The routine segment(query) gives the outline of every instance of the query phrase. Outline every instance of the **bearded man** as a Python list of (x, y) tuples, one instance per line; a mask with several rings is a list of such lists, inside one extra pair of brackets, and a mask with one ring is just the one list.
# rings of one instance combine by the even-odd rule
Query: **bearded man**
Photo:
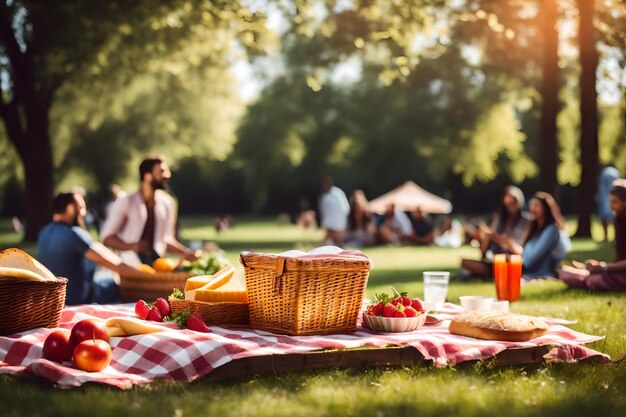
[(139, 263), (152, 264), (155, 259), (164, 256), (167, 251), (182, 258), (193, 261), (200, 255), (200, 251), (192, 251), (177, 240), (175, 236), (175, 231), (177, 215), (177, 208), (175, 200), (165, 190), (171, 177), (171, 173), (165, 161), (160, 158), (150, 158), (142, 161), (139, 167), (140, 181), (140, 187), (137, 192), (118, 199), (113, 203), (110, 213), (101, 230), (101, 237), (104, 244), (113, 249), (119, 251), (122, 258), (131, 265)]

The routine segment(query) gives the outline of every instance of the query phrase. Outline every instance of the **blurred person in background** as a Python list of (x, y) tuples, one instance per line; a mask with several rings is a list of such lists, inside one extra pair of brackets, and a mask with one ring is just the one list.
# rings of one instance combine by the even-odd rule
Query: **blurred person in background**
[(335, 245), (341, 247), (344, 245), (345, 237), (345, 233), (347, 226), (348, 215), (350, 211), (350, 205), (344, 192), (339, 188), (335, 186), (332, 177), (327, 176), (323, 179), (321, 184), (322, 194), (319, 203), (320, 225), (326, 231), (325, 240), (325, 244)]
[(574, 261), (572, 266), (564, 266), (559, 273), (559, 278), (571, 287), (584, 288), (594, 291), (626, 291), (626, 180), (622, 179), (614, 182), (609, 194), (609, 205), (614, 215), (615, 241), (615, 262), (608, 262), (593, 260), (588, 260), (583, 263)]
[(376, 227), (374, 217), (368, 208), (368, 201), (363, 191), (359, 189), (353, 191), (352, 195), (349, 201), (350, 205), (350, 211), (348, 219), (348, 224), (346, 234), (346, 242), (348, 246), (355, 247), (362, 247), (371, 245), (375, 243), (376, 231)]
[(463, 259), (461, 265), (464, 270), (458, 273), (459, 280), (466, 280), (472, 277), (478, 277), (482, 278), (491, 277), (493, 266), (493, 254), (513, 254), (513, 248), (519, 249), (524, 242), (529, 222), (529, 214), (523, 211), (525, 200), (522, 190), (515, 186), (511, 185), (504, 188), (498, 210), (493, 216), (489, 227), (479, 222), (474, 233), (478, 240), (480, 246), (481, 260), (469, 259)]
[(429, 245), (433, 243), (434, 239), (434, 225), (430, 215), (422, 210), (422, 208), (418, 206), (411, 214), (410, 219), (412, 227), (412, 233), (408, 240), (411, 243), (422, 245)]
[(512, 244), (512, 253), (521, 254), (523, 261), (523, 276), (526, 280), (538, 278), (556, 277), (556, 268), (571, 248), (571, 242), (565, 230), (565, 221), (561, 214), (560, 208), (554, 198), (546, 192), (536, 192), (529, 203), (529, 212), (531, 219), (522, 245)]
[(378, 228), (378, 239), (379, 243), (395, 245), (400, 245), (406, 243), (414, 243), (415, 235), (410, 217), (392, 203), (387, 206), (384, 214), (380, 220), (381, 222)]
[(438, 235), (434, 237), (434, 244), (441, 247), (452, 247), (457, 248), (462, 246), (464, 241), (464, 230), (461, 221), (450, 216), (444, 216)]
[(607, 165), (600, 173), (598, 184), (598, 214), (603, 227), (604, 236), (603, 240), (608, 242), (608, 225), (613, 221), (614, 215), (609, 204), (609, 193), (613, 186), (614, 181), (620, 178), (619, 172), (613, 165)]

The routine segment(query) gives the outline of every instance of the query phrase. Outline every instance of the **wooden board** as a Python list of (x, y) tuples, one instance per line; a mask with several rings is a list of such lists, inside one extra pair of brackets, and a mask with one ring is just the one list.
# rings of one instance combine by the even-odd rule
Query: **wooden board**
[[(380, 367), (398, 367), (418, 365), (425, 365), (432, 366), (432, 361), (425, 359), (417, 349), (409, 346), (363, 349), (327, 350), (300, 354), (274, 355), (245, 358), (233, 361), (217, 368), (207, 375), (206, 379), (216, 381), (225, 381), (243, 379), (258, 375), (272, 374), (277, 375), (283, 375), (293, 372), (327, 368), (347, 368), (364, 369)], [(550, 346), (508, 349), (482, 361), (494, 366), (529, 365), (536, 365), (544, 362), (544, 355), (549, 352)], [(472, 365), (479, 361), (467, 361), (458, 365)]]

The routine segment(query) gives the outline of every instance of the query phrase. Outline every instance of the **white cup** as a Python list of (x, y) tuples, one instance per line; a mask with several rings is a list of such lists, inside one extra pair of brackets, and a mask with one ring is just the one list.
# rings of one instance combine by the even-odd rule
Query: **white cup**
[(509, 311), (509, 301), (503, 300), (505, 301), (493, 301), (491, 304), (491, 310), (496, 311), (510, 312)]
[(449, 272), (443, 271), (427, 271), (423, 273), (424, 285), (424, 302), (426, 310), (433, 310), (437, 311), (441, 310), (446, 299), (448, 289), (449, 277)]
[(460, 299), (461, 305), (465, 311), (484, 310), (490, 310), (493, 302), (493, 297), (483, 296), (461, 296)]

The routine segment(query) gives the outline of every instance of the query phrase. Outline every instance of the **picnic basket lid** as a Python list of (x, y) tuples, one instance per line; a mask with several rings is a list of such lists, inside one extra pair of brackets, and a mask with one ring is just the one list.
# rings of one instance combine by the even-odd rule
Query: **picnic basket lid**
[(320, 268), (338, 270), (346, 269), (351, 270), (371, 270), (372, 263), (369, 257), (359, 251), (345, 251), (333, 246), (327, 246), (318, 248), (308, 253), (300, 251), (290, 251), (277, 254), (250, 252), (245, 251), (240, 253), (240, 260), (244, 268), (274, 269), (279, 274), (287, 270), (297, 270), (301, 271), (310, 270), (315, 270)]

